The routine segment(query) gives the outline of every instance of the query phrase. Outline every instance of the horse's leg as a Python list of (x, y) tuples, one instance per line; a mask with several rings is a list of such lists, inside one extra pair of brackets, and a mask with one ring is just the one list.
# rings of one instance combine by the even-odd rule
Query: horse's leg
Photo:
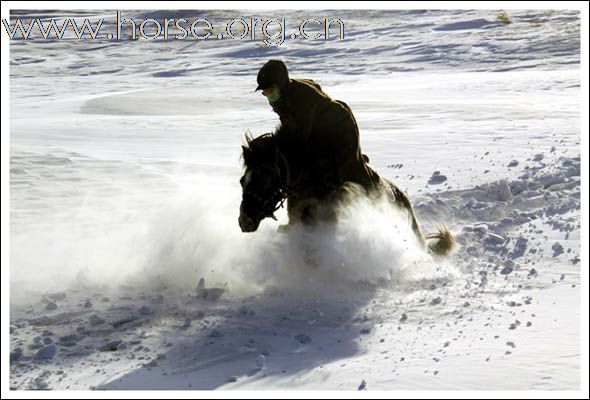
[(289, 221), (286, 226), (281, 226), (280, 229), (283, 230), (288, 229), (288, 227), (299, 223), (310, 226), (315, 224), (319, 220), (321, 219), (321, 214), (320, 212), (321, 206), (316, 199), (299, 195), (297, 196), (289, 196), (287, 200), (287, 212)]
[(394, 202), (400, 207), (405, 209), (408, 214), (410, 218), (412, 230), (413, 230), (420, 244), (426, 247), (426, 241), (416, 217), (415, 212), (412, 205), (410, 200), (406, 193), (399, 189), (396, 185), (389, 181), (386, 181), (390, 187)]
[(294, 224), (300, 221), (300, 213), (301, 215), (299, 204), (300, 202), (298, 197), (294, 196), (289, 196), (287, 199), (287, 211), (289, 222), (290, 225)]
[(288, 222), (285, 224), (279, 225), (278, 232), (286, 232), (293, 226), (299, 222), (301, 222), (301, 214), (299, 202), (300, 203), (298, 198), (294, 196), (287, 196), (287, 208)]

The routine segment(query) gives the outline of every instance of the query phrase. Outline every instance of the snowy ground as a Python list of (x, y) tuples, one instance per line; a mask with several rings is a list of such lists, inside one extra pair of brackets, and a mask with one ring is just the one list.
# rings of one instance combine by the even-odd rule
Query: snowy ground
[[(572, 11), (512, 11), (510, 26), (496, 20), (499, 11), (345, 11), (337, 13), (351, 29), (345, 41), (284, 43), (280, 48), (266, 48), (250, 41), (180, 42), (11, 42), (10, 267), (10, 384), (13, 389), (494, 389), (578, 389), (580, 385), (580, 139), (579, 13)], [(294, 76), (315, 78), (330, 95), (349, 103), (360, 125), (362, 146), (377, 171), (407, 190), (427, 233), (442, 221), (453, 230), (461, 247), (445, 260), (435, 260), (417, 250), (403, 218), (383, 204), (372, 205), (360, 200), (345, 210), (338, 226), (276, 234), (276, 227), (287, 218), (281, 211), (278, 222), (266, 220), (256, 234), (241, 234), (237, 222), (240, 195), (240, 149), (246, 129), (257, 135), (272, 130), (277, 121), (262, 96), (253, 93), (256, 70), (270, 57), (285, 59)], [(253, 13), (204, 12), (220, 20)], [(301, 13), (287, 13), (286, 19), (298, 20)]]

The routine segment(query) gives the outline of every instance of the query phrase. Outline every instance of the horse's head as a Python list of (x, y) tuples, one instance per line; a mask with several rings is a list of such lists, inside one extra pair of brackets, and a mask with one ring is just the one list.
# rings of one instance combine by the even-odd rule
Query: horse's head
[(244, 175), (240, 179), (243, 194), (240, 208), (239, 225), (243, 232), (253, 232), (257, 230), (262, 220), (268, 217), (274, 218), (274, 212), (278, 209), (277, 205), (285, 198), (285, 188), (288, 181), (288, 164), (280, 152), (275, 137), (271, 134), (266, 134), (254, 139), (247, 137), (247, 145), (242, 147), (242, 153), (245, 169)]

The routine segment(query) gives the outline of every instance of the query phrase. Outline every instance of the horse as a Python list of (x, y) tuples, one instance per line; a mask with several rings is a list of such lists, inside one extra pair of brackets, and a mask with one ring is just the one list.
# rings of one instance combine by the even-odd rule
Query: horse
[(243, 232), (255, 232), (264, 218), (276, 218), (274, 214), (287, 200), (288, 208), (289, 224), (280, 226), (280, 230), (287, 229), (299, 222), (310, 227), (321, 222), (337, 222), (337, 206), (356, 196), (385, 196), (393, 204), (406, 212), (413, 231), (418, 241), (425, 250), (436, 256), (445, 256), (455, 247), (455, 240), (452, 232), (443, 225), (439, 225), (437, 232), (424, 235), (418, 222), (411, 202), (407, 194), (390, 181), (381, 177), (367, 165), (368, 159), (365, 155), (357, 163), (363, 163), (359, 170), (366, 171), (375, 177), (368, 188), (348, 181), (346, 175), (337, 181), (331, 179), (329, 166), (310, 168), (309, 160), (300, 154), (296, 157), (289, 153), (290, 148), (280, 141), (280, 127), (277, 131), (254, 138), (246, 133), (246, 145), (242, 145), (242, 156), (244, 172), (240, 180), (242, 191), (242, 200), (240, 205), (239, 226)]

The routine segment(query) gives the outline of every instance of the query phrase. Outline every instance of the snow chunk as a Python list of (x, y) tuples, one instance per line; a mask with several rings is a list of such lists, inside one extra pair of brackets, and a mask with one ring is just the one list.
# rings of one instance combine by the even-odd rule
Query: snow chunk
[(563, 247), (560, 243), (557, 242), (552, 245), (553, 257), (557, 257), (563, 253), (564, 252), (564, 248)]
[(441, 175), (440, 172), (441, 171), (434, 171), (431, 177), (429, 178), (428, 183), (428, 184), (433, 185), (441, 184), (447, 180), (447, 178), (445, 175)]
[(139, 311), (138, 311), (140, 315), (148, 315), (152, 314), (152, 311), (148, 306), (144, 305), (141, 307), (140, 307)]
[(10, 362), (14, 362), (18, 360), (22, 357), (23, 353), (22, 348), (19, 347), (10, 353)]
[(222, 332), (214, 328), (208, 336), (213, 338), (217, 338), (225, 336), (224, 335)]
[(366, 381), (364, 380), (363, 379), (361, 383), (358, 387), (359, 392), (361, 390), (365, 390), (366, 388)]
[(513, 200), (513, 195), (512, 195), (510, 187), (506, 181), (502, 181), (499, 186), (498, 201), (505, 202), (509, 202)]
[(302, 344), (307, 344), (311, 342), (312, 340), (310, 337), (304, 334), (299, 334), (294, 337), (294, 338)]
[(120, 340), (113, 340), (115, 341), (110, 341), (107, 343), (99, 347), (99, 351), (104, 352), (109, 352), (116, 351), (123, 348), (123, 346), (122, 348), (123, 342)]
[(105, 321), (105, 320), (101, 318), (96, 315), (92, 315), (90, 318), (90, 324), (94, 326), (97, 325), (103, 324)]
[(52, 359), (55, 355), (57, 350), (55, 345), (51, 344), (41, 349), (36, 353), (35, 358), (37, 360), (45, 360)]

